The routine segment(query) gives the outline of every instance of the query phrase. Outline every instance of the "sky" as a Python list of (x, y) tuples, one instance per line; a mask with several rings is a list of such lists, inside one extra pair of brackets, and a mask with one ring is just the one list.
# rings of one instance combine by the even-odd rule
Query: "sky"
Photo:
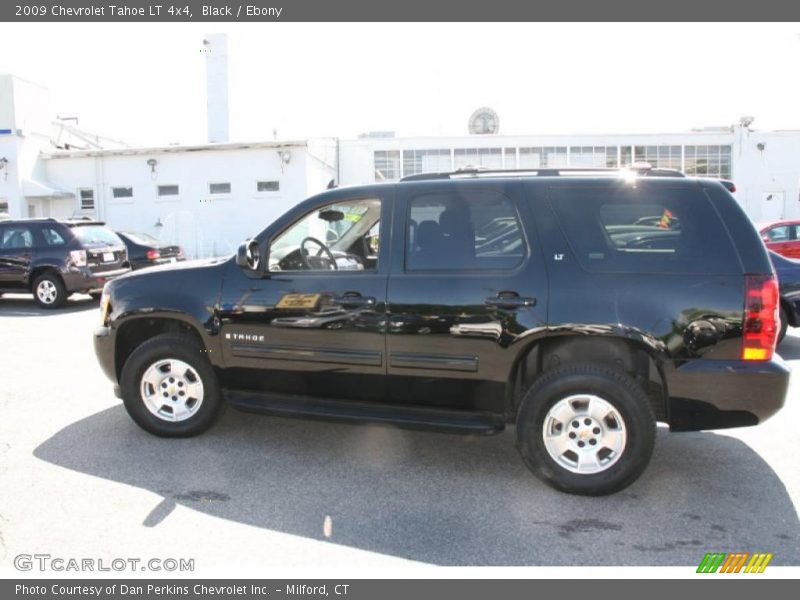
[(351, 138), (368, 131), (394, 131), (399, 136), (465, 135), (470, 114), (480, 106), (491, 106), (499, 115), (501, 134), (657, 133), (686, 131), (695, 127), (731, 125), (743, 116), (754, 116), (756, 129), (800, 129), (800, 24), (316, 24), (274, 23), (252, 24), (4, 24), (0, 24), (0, 70), (46, 85), (51, 91), (54, 114), (79, 117), (79, 127), (136, 144), (198, 143), (206, 140), (205, 57), (201, 52), (204, 33), (228, 33), (231, 140), (297, 139), (325, 136)]

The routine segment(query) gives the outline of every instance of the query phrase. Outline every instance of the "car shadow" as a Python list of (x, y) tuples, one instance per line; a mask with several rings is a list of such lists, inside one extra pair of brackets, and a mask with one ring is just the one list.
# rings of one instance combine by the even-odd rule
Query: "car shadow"
[(54, 309), (43, 308), (38, 305), (30, 294), (4, 294), (0, 301), (0, 317), (6, 316), (25, 317), (36, 317), (55, 316), (95, 309), (99, 308), (99, 302), (84, 294), (77, 294), (69, 298), (64, 306)]
[(800, 528), (795, 508), (781, 480), (752, 449), (738, 439), (711, 433), (672, 434), (661, 428), (650, 469), (631, 487), (615, 495), (596, 499), (558, 493), (535, 479), (524, 467), (514, 447), (513, 429), (489, 438), (411, 431), (373, 425), (355, 425), (252, 416), (228, 408), (218, 425), (202, 436), (189, 439), (160, 439), (145, 433), (131, 422), (121, 404), (65, 427), (35, 449), (34, 457), (64, 468), (158, 493), (163, 499), (141, 518), (142, 527), (158, 527), (179, 504), (220, 518), (312, 539), (325, 540), (324, 523), (333, 530), (328, 542), (438, 565), (698, 565), (706, 551), (771, 551), (774, 564), (800, 564)]

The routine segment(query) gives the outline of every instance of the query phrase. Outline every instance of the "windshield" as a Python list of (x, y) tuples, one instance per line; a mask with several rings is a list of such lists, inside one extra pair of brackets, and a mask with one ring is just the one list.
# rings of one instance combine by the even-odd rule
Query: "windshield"
[(146, 233), (119, 232), (129, 238), (133, 242), (140, 245), (157, 245), (161, 244), (160, 240)]
[(83, 244), (98, 244), (121, 245), (123, 244), (119, 237), (112, 231), (104, 226), (96, 225), (89, 225), (85, 226), (76, 226), (71, 228), (76, 238)]

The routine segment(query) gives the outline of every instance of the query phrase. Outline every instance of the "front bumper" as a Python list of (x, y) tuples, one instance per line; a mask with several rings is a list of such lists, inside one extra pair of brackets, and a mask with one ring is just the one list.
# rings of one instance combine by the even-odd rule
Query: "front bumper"
[(94, 334), (94, 348), (97, 359), (104, 374), (113, 382), (117, 385), (117, 375), (115, 363), (115, 347), (113, 331), (110, 327), (104, 326), (100, 326), (95, 329)]
[(109, 271), (95, 273), (85, 266), (80, 268), (72, 268), (65, 272), (62, 272), (62, 277), (68, 293), (83, 292), (90, 292), (101, 291), (106, 282), (128, 273), (131, 271), (131, 267), (126, 267)]
[(668, 419), (672, 431), (693, 431), (748, 426), (759, 424), (778, 412), (783, 407), (788, 388), (791, 369), (777, 354), (771, 361), (707, 360), (699, 359), (688, 362), (666, 373), (669, 393)]

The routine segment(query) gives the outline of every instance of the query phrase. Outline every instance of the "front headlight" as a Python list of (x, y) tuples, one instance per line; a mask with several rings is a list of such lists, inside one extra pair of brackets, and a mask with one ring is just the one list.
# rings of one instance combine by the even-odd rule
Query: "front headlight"
[(101, 319), (101, 323), (103, 326), (107, 325), (108, 318), (110, 311), (110, 296), (107, 291), (105, 287), (104, 288), (101, 296), (100, 307)]

